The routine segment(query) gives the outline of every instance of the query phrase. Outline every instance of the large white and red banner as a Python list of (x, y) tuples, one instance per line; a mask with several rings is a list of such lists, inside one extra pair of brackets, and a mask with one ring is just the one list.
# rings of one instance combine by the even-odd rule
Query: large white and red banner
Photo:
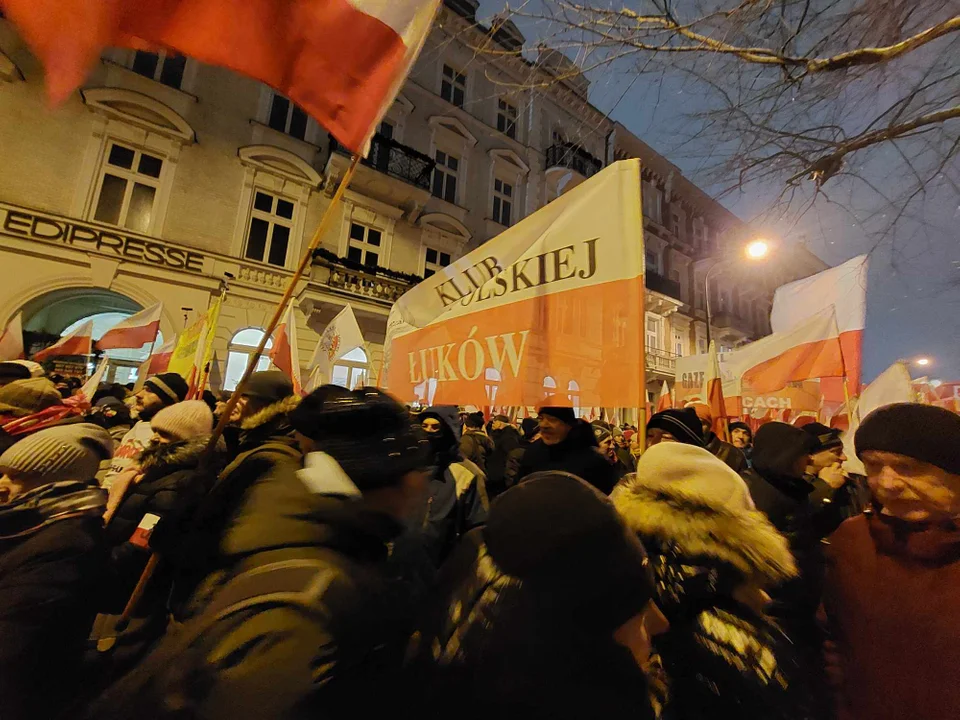
[(88, 320), (53, 344), (34, 354), (32, 359), (38, 363), (53, 357), (80, 355), (92, 355), (92, 344), (93, 324), (92, 320)]
[(545, 402), (578, 407), (607, 406), (643, 407), (645, 399), (641, 381), (643, 308), (643, 252), (639, 160), (618, 161), (406, 293), (390, 314), (385, 349), (385, 386), (401, 400), (450, 404), (537, 406)]
[(771, 328), (774, 333), (789, 332), (812, 317), (834, 308), (840, 344), (851, 394), (858, 395), (861, 381), (862, 343), (866, 317), (866, 298), (868, 259), (866, 255), (860, 255), (842, 264), (809, 277), (781, 286), (775, 293), (771, 313)]
[(158, 334), (162, 309), (162, 303), (158, 303), (126, 318), (122, 321), (108, 330), (96, 343), (97, 347), (101, 350), (124, 348), (139, 348), (148, 343), (154, 342)]

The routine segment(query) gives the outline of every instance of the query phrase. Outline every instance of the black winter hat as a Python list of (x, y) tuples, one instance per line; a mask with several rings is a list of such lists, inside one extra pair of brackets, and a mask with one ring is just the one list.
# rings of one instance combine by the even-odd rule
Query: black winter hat
[(523, 419), (521, 422), (521, 431), (524, 438), (530, 441), (539, 431), (539, 422), (534, 418), (528, 418)]
[(324, 385), (309, 395), (290, 413), (290, 424), (298, 431), (314, 440), (318, 450), (332, 456), (361, 491), (391, 486), (409, 471), (426, 468), (430, 461), (429, 443), (424, 432), (412, 423), (406, 407), (390, 396), (375, 388), (348, 391), (337, 386)]
[(752, 460), (754, 469), (762, 476), (770, 475), (792, 477), (796, 477), (794, 466), (801, 456), (815, 452), (817, 448), (817, 441), (815, 437), (794, 426), (780, 422), (769, 422), (759, 428), (754, 438)]
[(183, 401), (186, 397), (189, 391), (189, 387), (185, 380), (177, 373), (168, 372), (159, 374), (151, 377), (146, 380), (144, 385), (161, 398), (165, 406), (168, 406)]
[(670, 434), (679, 442), (700, 447), (704, 447), (701, 421), (693, 408), (688, 407), (680, 409), (670, 409), (662, 411), (653, 415), (647, 424), (647, 429), (659, 429)]
[(482, 412), (474, 412), (466, 414), (464, 424), (470, 428), (482, 428), (484, 424), (484, 417)]
[(819, 422), (812, 422), (803, 426), (802, 430), (816, 438), (818, 445), (814, 452), (818, 452), (824, 450), (836, 447), (842, 447), (843, 443), (841, 436), (843, 432), (838, 429), (829, 427)]
[(744, 430), (748, 432), (751, 439), (753, 438), (753, 432), (751, 428), (747, 423), (740, 421), (730, 422), (728, 428), (731, 434), (733, 430), (738, 429)]
[(548, 406), (544, 406), (538, 409), (539, 415), (547, 415), (558, 419), (568, 425), (574, 426), (577, 422), (577, 418), (572, 407)]
[(644, 548), (635, 535), (630, 532), (608, 498), (574, 475), (562, 472), (538, 472), (527, 477), (524, 482), (504, 493), (492, 504), (483, 537), (491, 557), (500, 569), (568, 608), (578, 622), (611, 632), (642, 610), (654, 595), (655, 587)]
[(899, 454), (936, 466), (952, 474), (960, 476), (960, 416), (940, 407), (915, 403), (898, 403), (879, 408), (868, 415), (862, 422), (855, 435), (855, 446), (858, 457), (869, 450)]
[(271, 403), (278, 402), (294, 394), (293, 383), (284, 373), (278, 370), (254, 372), (250, 377), (247, 384), (242, 393), (243, 396), (265, 401)]

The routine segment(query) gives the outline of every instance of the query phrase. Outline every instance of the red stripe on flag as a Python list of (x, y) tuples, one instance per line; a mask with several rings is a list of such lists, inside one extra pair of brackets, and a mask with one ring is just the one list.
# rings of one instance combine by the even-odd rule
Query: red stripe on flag
[(790, 382), (812, 378), (829, 377), (837, 377), (843, 375), (843, 366), (840, 345), (836, 338), (830, 338), (793, 347), (777, 356), (763, 362), (744, 372), (742, 381), (745, 388), (758, 393), (774, 392), (783, 388)]
[(127, 327), (109, 331), (96, 343), (98, 348), (102, 350), (124, 348), (139, 348), (148, 343), (152, 343), (155, 339), (159, 330), (159, 319), (146, 325), (135, 327)]
[(53, 345), (38, 352), (33, 355), (33, 361), (40, 362), (51, 357), (77, 355), (86, 355), (90, 354), (91, 348), (91, 336), (78, 336), (63, 339), (64, 341)]

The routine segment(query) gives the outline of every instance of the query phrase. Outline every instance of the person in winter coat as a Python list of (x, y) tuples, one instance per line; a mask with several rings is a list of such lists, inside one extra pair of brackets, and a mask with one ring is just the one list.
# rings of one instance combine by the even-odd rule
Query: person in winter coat
[(797, 667), (791, 643), (766, 615), (767, 590), (798, 575), (787, 541), (762, 513), (755, 510), (744, 480), (708, 451), (690, 444), (662, 443), (648, 449), (640, 459), (636, 475), (629, 475), (615, 490), (611, 498), (628, 525), (638, 535), (649, 554), (659, 590), (659, 604), (671, 625), (656, 641), (669, 682), (671, 696), (663, 716), (679, 720), (735, 720), (807, 718), (807, 689)]
[(753, 435), (753, 431), (746, 422), (736, 421), (729, 424), (729, 430), (732, 445), (743, 453), (749, 464), (752, 453)]
[(608, 430), (602, 427), (594, 425), (593, 430), (595, 438), (598, 444), (598, 449), (601, 455), (611, 466), (614, 472), (614, 484), (618, 482), (627, 474), (632, 471), (632, 467), (622, 462), (618, 456), (616, 447), (612, 433)]
[(815, 437), (817, 443), (807, 467), (807, 474), (814, 487), (812, 497), (819, 502), (840, 502), (845, 509), (844, 518), (860, 514), (869, 502), (869, 491), (862, 476), (851, 476), (842, 467), (847, 460), (843, 447), (842, 432), (838, 429), (828, 427), (818, 422), (812, 422), (803, 426), (803, 430)]
[(507, 490), (519, 482), (522, 463), (527, 450), (540, 438), (540, 430), (538, 421), (533, 418), (524, 418), (521, 422), (520, 436), (517, 446), (508, 453), (504, 478), (504, 485)]
[(882, 407), (865, 417), (855, 435), (855, 450), (865, 467), (873, 501), (872, 512), (849, 519), (829, 538), (824, 606), (832, 641), (830, 657), (838, 687), (838, 720), (891, 720), (914, 717), (929, 720), (951, 720), (960, 717), (960, 685), (956, 682), (960, 661), (960, 416), (929, 404), (902, 403)]
[(749, 468), (745, 454), (731, 444), (724, 441), (712, 431), (714, 419), (710, 407), (702, 403), (691, 403), (686, 407), (692, 407), (700, 419), (704, 444), (707, 449), (737, 473), (742, 473)]
[(538, 418), (540, 437), (524, 454), (519, 474), (521, 480), (535, 472), (554, 471), (568, 472), (581, 478), (605, 494), (609, 494), (616, 481), (616, 472), (609, 462), (601, 456), (591, 425), (582, 420), (577, 419), (571, 407), (544, 406), (539, 409)]
[(15, 381), (19, 380), (44, 377), (44, 371), (42, 366), (38, 363), (27, 360), (9, 360), (0, 362), (0, 388)]
[(704, 448), (701, 424), (696, 412), (691, 408), (682, 409), (669, 409), (653, 414), (647, 424), (647, 448), (652, 447), (663, 442), (682, 443)]
[(101, 521), (106, 499), (104, 491), (89, 485), (102, 459), (111, 453), (113, 442), (103, 427), (83, 423), (45, 429), (26, 437), (0, 455), (0, 716), (5, 720), (37, 720), (56, 717), (74, 694), (85, 643), (97, 609), (98, 592), (106, 576), (107, 560)]
[(520, 446), (521, 440), (521, 435), (519, 430), (511, 424), (509, 418), (503, 415), (498, 415), (493, 418), (491, 425), (490, 437), (493, 442), (494, 449), (484, 469), (486, 474), (488, 495), (492, 499), (507, 489), (507, 471), (510, 454)]
[(153, 439), (153, 432), (150, 426), (150, 420), (163, 408), (184, 400), (189, 390), (187, 383), (181, 376), (175, 373), (163, 373), (148, 378), (139, 392), (134, 395), (133, 408), (138, 420), (125, 435), (116, 450), (110, 469), (99, 477), (101, 486), (110, 491), (115, 480), (121, 473), (137, 466), (142, 453)]
[(412, 425), (405, 407), (375, 389), (367, 388), (314, 403), (308, 398), (289, 418), (308, 450), (304, 467), (291, 458), (277, 463), (251, 484), (236, 521), (221, 539), (218, 570), (204, 581), (192, 603), (198, 605), (195, 618), (167, 637), (154, 653), (88, 710), (88, 717), (104, 720), (136, 718), (178, 718), (243, 720), (372, 717), (392, 672), (399, 667), (405, 637), (397, 637), (397, 629), (408, 627), (397, 619), (382, 590), (389, 541), (395, 538), (426, 487), (427, 443), (421, 431)]
[(15, 443), (31, 433), (59, 423), (65, 418), (75, 414), (70, 407), (63, 405), (63, 399), (53, 383), (45, 377), (16, 380), (0, 388), (0, 452), (4, 451)]
[(443, 570), (437, 592), (431, 598), (409, 653), (407, 685), (413, 689), (411, 717), (446, 718), (454, 706), (462, 720), (517, 717), (558, 720), (587, 717), (644, 719), (653, 717), (644, 671), (650, 662), (651, 638), (664, 628), (663, 618), (653, 601), (654, 585), (642, 546), (626, 529), (609, 500), (577, 477), (561, 473), (537, 473), (502, 495), (492, 507), (488, 525), (467, 535)]
[(484, 420), (482, 412), (468, 413), (464, 419), (464, 431), (460, 440), (460, 451), (462, 456), (476, 465), (482, 472), (486, 472), (487, 464), (494, 450), (494, 444), (484, 431)]
[(106, 395), (95, 402), (94, 406), (87, 414), (87, 420), (107, 429), (115, 443), (119, 446), (127, 432), (132, 428), (133, 422), (130, 410), (124, 402), (111, 395)]

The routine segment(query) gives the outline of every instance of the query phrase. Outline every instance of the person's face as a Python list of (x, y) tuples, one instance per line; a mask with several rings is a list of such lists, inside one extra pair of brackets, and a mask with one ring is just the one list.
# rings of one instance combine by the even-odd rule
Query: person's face
[(240, 422), (247, 415), (249, 404), (249, 397), (241, 395), (234, 406), (230, 416), (229, 422), (235, 424)]
[(639, 667), (645, 671), (648, 667), (652, 650), (652, 638), (665, 632), (669, 627), (668, 621), (654, 601), (650, 600), (644, 610), (631, 618), (614, 631), (613, 637), (616, 642), (630, 650)]
[(159, 396), (147, 387), (143, 387), (134, 397), (134, 407), (138, 415), (148, 414), (152, 414), (157, 412), (164, 407), (164, 402)]
[(861, 456), (871, 491), (886, 513), (904, 520), (917, 522), (953, 520), (960, 517), (960, 475), (955, 475), (933, 465), (899, 454), (875, 451), (865, 451)]
[(629, 444), (626, 438), (622, 435), (618, 435), (615, 439), (615, 443), (617, 447), (622, 448), (628, 448)]
[(424, 418), (421, 423), (421, 427), (427, 434), (436, 434), (441, 432), (441, 424), (439, 420), (434, 418)]
[(739, 449), (744, 449), (750, 446), (750, 434), (746, 429), (740, 428), (735, 428), (731, 433), (731, 441), (734, 446)]
[(507, 423), (499, 420), (492, 420), (492, 430), (498, 431), (506, 427)]
[(842, 445), (822, 450), (810, 456), (810, 464), (815, 470), (814, 474), (825, 468), (829, 467), (837, 463), (841, 463), (846, 462), (847, 458), (843, 451)]
[(569, 434), (571, 427), (561, 420), (550, 415), (541, 415), (537, 418), (540, 425), (540, 433), (542, 442), (547, 445), (555, 445), (564, 441)]
[(616, 455), (614, 442), (612, 437), (607, 436), (606, 438), (599, 442), (599, 448), (601, 452), (609, 461), (616, 461)]
[(647, 447), (651, 447), (663, 442), (677, 442), (676, 438), (671, 434), (659, 428), (651, 428), (647, 430)]
[(178, 438), (164, 430), (155, 430), (153, 435), (152, 442), (155, 445), (163, 445), (173, 443), (178, 441)]
[(712, 422), (708, 420), (701, 418), (701, 425), (704, 438), (708, 437), (708, 436), (712, 431)]
[(3, 474), (0, 478), (0, 504), (5, 504), (11, 502), (18, 496), (31, 489), (34, 486), (25, 480), (8, 474)]

